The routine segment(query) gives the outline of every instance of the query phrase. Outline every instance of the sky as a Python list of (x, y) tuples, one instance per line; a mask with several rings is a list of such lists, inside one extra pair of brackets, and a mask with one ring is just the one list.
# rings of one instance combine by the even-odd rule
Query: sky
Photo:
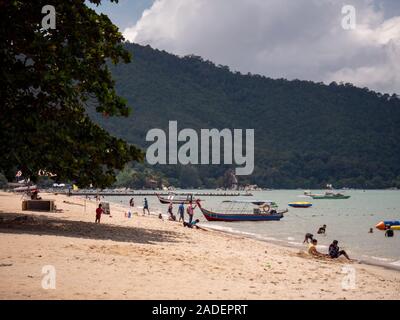
[[(117, 4), (106, 1), (97, 10), (107, 14), (120, 29), (127, 40), (159, 49), (182, 56), (190, 54), (198, 55), (217, 64), (227, 65), (234, 71), (249, 72), (275, 78), (298, 79), (329, 83), (333, 81), (340, 82), (349, 82), (360, 87), (366, 87), (384, 93), (400, 93), (400, 0), (206, 0), (122, 0)], [(342, 12), (345, 5), (351, 5), (355, 11)]]

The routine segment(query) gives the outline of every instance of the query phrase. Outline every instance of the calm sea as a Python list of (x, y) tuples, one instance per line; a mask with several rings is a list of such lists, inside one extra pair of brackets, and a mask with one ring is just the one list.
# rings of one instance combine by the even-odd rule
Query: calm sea
[[(274, 190), (272, 191), (253, 191), (253, 197), (242, 197), (242, 199), (254, 199), (271, 200), (277, 202), (280, 209), (290, 208), (281, 221), (275, 222), (207, 222), (200, 211), (196, 209), (195, 217), (199, 219), (204, 226), (249, 236), (264, 240), (280, 243), (301, 248), (305, 233), (312, 233), (318, 239), (321, 252), (327, 251), (327, 246), (335, 239), (339, 241), (339, 246), (347, 251), (349, 255), (365, 261), (387, 264), (400, 268), (400, 231), (395, 231), (394, 237), (386, 238), (384, 232), (375, 229), (371, 235), (368, 230), (382, 220), (400, 220), (400, 191), (380, 190), (351, 190), (344, 192), (352, 198), (343, 200), (314, 200), (302, 196), (303, 190)], [(202, 206), (211, 210), (219, 210), (225, 207), (220, 203), (224, 200), (239, 199), (231, 197), (199, 197), (203, 199)], [(166, 213), (167, 206), (160, 204), (156, 196), (149, 196), (148, 200), (151, 211)], [(308, 201), (313, 203), (313, 207), (306, 209), (297, 209), (288, 207), (288, 203), (294, 201)], [(128, 204), (130, 197), (106, 197), (107, 201)], [(327, 231), (325, 236), (317, 235), (317, 229), (324, 224), (327, 224)], [(134, 196), (135, 205), (142, 206), (144, 197)], [(323, 193), (323, 190), (312, 190), (316, 193)], [(207, 192), (207, 190), (196, 190), (195, 192)], [(190, 192), (190, 190), (180, 190), (180, 192)], [(177, 212), (177, 206), (173, 211)]]

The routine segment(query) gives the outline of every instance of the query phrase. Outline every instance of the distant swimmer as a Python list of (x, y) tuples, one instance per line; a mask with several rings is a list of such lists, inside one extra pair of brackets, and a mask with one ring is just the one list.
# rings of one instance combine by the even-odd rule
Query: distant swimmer
[(319, 228), (317, 233), (320, 234), (325, 234), (326, 232), (326, 227), (328, 227), (324, 224), (323, 226)]
[(329, 256), (334, 259), (337, 258), (338, 258), (342, 255), (343, 255), (349, 260), (350, 260), (349, 256), (347, 254), (344, 250), (340, 250), (339, 246), (338, 245), (338, 241), (336, 240), (335, 239), (329, 247)]
[(311, 242), (312, 244), (313, 238), (313, 234), (309, 233), (307, 233), (305, 234), (305, 238), (303, 242), (304, 243), (309, 243)]
[(387, 229), (385, 233), (385, 237), (393, 237), (394, 235), (394, 233), (392, 229)]
[(370, 228), (369, 232), (367, 233), (373, 233), (373, 228)]

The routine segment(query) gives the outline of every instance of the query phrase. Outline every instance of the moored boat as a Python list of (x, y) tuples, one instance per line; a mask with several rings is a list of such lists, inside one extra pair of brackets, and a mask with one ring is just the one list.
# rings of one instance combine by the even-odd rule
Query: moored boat
[(324, 193), (326, 194), (310, 194), (309, 196), (313, 198), (314, 199), (335, 199), (333, 200), (340, 199), (348, 199), (352, 196), (345, 195), (341, 193), (336, 193), (329, 191), (328, 191)]
[(171, 204), (169, 203), (176, 204), (182, 204), (180, 203), (189, 204), (190, 202), (194, 202), (196, 200), (191, 193), (185, 194), (178, 194), (172, 193), (170, 194), (166, 197), (161, 196), (160, 194), (156, 193), (157, 198), (159, 199), (160, 203), (165, 204)]
[(223, 221), (227, 222), (244, 221), (278, 221), (283, 218), (284, 213), (288, 212), (288, 210), (278, 211), (272, 209), (272, 201), (262, 200), (253, 201), (251, 200), (240, 200), (224, 201), (224, 203), (239, 204), (245, 205), (245, 207), (251, 204), (259, 208), (255, 208), (251, 211), (246, 208), (225, 210), (222, 212), (216, 212), (203, 208), (200, 201), (198, 199), (196, 203), (206, 219), (209, 221)]

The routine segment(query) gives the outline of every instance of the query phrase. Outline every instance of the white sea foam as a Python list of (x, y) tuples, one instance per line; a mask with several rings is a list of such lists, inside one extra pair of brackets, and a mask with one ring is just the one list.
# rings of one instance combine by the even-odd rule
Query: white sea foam
[(400, 266), (400, 260), (392, 262), (389, 264), (396, 266)]

